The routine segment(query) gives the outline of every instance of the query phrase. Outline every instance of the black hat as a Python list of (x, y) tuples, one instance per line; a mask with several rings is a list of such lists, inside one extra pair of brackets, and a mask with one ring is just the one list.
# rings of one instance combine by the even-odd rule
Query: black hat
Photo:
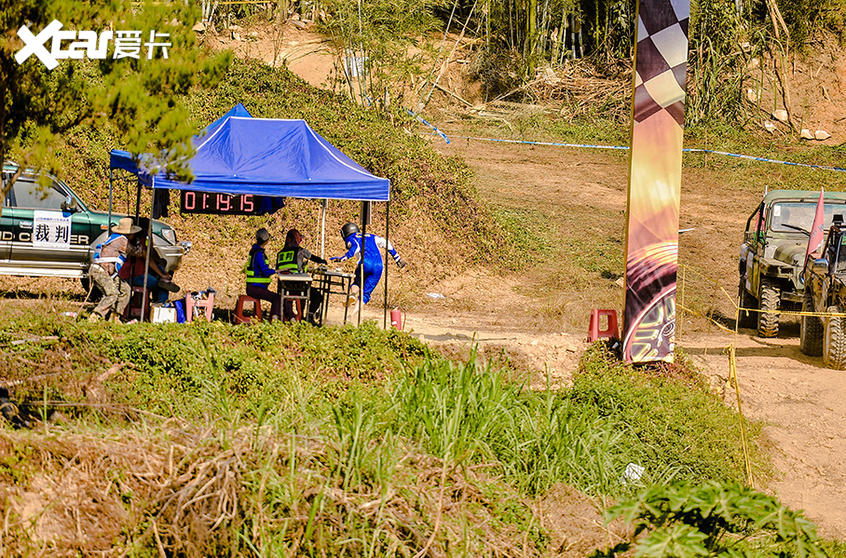
[(257, 243), (261, 244), (266, 242), (270, 240), (270, 235), (266, 228), (262, 228), (256, 231), (256, 239)]
[(349, 222), (342, 226), (341, 232), (342, 238), (345, 239), (352, 234), (361, 232), (357, 224)]

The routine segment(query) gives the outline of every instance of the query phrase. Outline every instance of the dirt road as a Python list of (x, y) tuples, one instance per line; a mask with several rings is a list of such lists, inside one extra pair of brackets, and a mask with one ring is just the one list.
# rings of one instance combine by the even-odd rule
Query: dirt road
[[(536, 232), (553, 242), (544, 255), (508, 277), (493, 276), (480, 269), (431, 287), (446, 298), (429, 301), (418, 314), (410, 316), (407, 325), (430, 343), (444, 345), (460, 354), (474, 339), (487, 354), (499, 351), (517, 365), (548, 372), (555, 386), (569, 382), (583, 348), (589, 307), (622, 307), (622, 290), (617, 283), (622, 271), (622, 236), (626, 178), (625, 158), (619, 155), (557, 148), (467, 142), (458, 140), (440, 150), (450, 154), (461, 154), (477, 172), (479, 193), (497, 208), (518, 212), (520, 219), (547, 229)], [(733, 339), (737, 348), (742, 402), (746, 416), (766, 422), (765, 435), (773, 442), (777, 478), (769, 488), (791, 507), (804, 509), (825, 536), (846, 538), (846, 402), (846, 373), (822, 369), (820, 361), (800, 354), (795, 336), (763, 341), (746, 332)], [(685, 168), (682, 196), (681, 226), (696, 229), (680, 238), (681, 261), (696, 271), (687, 273), (685, 289), (686, 304), (704, 311), (729, 313), (731, 307), (718, 285), (733, 293), (736, 286), (736, 252), (747, 216), (761, 195), (715, 170)], [(714, 333), (702, 320), (688, 315), (682, 322), (679, 343), (709, 375), (726, 378), (728, 361), (723, 351), (735, 336)], [(580, 250), (609, 252), (605, 258), (577, 259)], [(541, 387), (545, 376), (539, 372), (533, 383)], [(786, 328), (785, 335), (797, 335), (795, 326)]]
[[(680, 340), (685, 350), (707, 374), (727, 380), (727, 358), (722, 348), (733, 341), (736, 347), (739, 383), (745, 416), (766, 422), (765, 433), (775, 446), (774, 459), (777, 475), (772, 487), (782, 500), (792, 507), (806, 510), (807, 515), (816, 522), (824, 535), (846, 539), (846, 438), (843, 433), (846, 429), (846, 373), (820, 367), (820, 359), (808, 357), (800, 353), (797, 338), (760, 339), (750, 333), (737, 336), (698, 334)], [(729, 393), (726, 402), (733, 403), (734, 393)]]

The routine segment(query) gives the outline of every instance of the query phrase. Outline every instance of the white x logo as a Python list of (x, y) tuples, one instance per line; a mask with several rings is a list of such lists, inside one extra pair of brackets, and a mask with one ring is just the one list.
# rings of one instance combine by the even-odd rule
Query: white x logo
[(18, 35), (24, 43), (24, 47), (15, 54), (15, 59), (20, 65), (33, 54), (44, 63), (48, 70), (53, 70), (58, 64), (54, 55), (44, 47), (44, 43), (63, 27), (62, 23), (56, 20), (54, 20), (37, 35), (33, 35), (27, 26), (21, 26), (18, 31)]

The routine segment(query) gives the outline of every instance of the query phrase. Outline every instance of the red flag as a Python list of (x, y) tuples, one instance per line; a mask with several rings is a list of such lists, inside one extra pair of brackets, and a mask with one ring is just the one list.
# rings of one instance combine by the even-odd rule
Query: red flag
[(816, 209), (814, 220), (810, 232), (810, 236), (806, 253), (806, 259), (809, 255), (817, 253), (821, 250), (824, 239), (824, 231), (823, 227), (824, 221), (824, 192), (822, 186)]

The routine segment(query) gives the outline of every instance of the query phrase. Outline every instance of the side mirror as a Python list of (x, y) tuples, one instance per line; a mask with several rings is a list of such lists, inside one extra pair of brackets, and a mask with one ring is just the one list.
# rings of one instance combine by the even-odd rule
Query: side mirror
[(76, 199), (71, 196), (67, 196), (65, 200), (60, 207), (63, 212), (75, 213), (78, 209), (78, 205)]
[(829, 269), (829, 264), (828, 259), (823, 258), (813, 260), (811, 266), (813, 272), (817, 274), (824, 275), (828, 273)]

